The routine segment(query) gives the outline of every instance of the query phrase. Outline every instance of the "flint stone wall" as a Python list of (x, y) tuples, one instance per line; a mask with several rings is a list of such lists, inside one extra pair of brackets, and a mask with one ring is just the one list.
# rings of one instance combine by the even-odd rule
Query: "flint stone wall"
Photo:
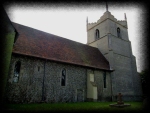
[[(6, 91), (5, 98), (7, 102), (12, 103), (35, 103), (40, 102), (44, 100), (44, 102), (68, 102), (85, 101), (86, 97), (86, 85), (87, 83), (86, 68), (83, 67), (66, 64), (58, 63), (41, 59), (30, 57), (29, 57), (18, 55), (13, 54), (12, 57), (10, 67), (9, 75), (8, 75)], [(13, 80), (15, 63), (18, 61), (21, 61), (21, 65), (20, 70), (19, 79), (18, 83), (14, 83)], [(61, 86), (61, 70), (65, 68), (66, 70), (66, 86)]]

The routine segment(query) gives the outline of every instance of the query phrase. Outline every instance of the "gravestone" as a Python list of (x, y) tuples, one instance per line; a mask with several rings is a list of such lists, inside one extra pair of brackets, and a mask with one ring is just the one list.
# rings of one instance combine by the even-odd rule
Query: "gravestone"
[(111, 104), (108, 106), (115, 107), (126, 107), (131, 105), (129, 104), (124, 104), (123, 100), (122, 102), (122, 96), (123, 96), (120, 92), (117, 97), (118, 97), (117, 100), (118, 100), (116, 104)]
[(124, 104), (124, 102), (122, 100), (122, 94), (120, 92), (118, 95), (118, 99), (117, 103), (120, 104)]

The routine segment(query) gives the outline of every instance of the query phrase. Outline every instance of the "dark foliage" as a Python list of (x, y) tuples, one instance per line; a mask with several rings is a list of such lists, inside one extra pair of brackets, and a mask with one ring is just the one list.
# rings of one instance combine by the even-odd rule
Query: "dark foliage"
[(148, 90), (149, 92), (148, 88), (149, 90), (149, 71), (150, 70), (146, 69), (144, 70), (139, 73), (141, 78), (142, 85), (143, 93), (145, 96), (148, 95)]

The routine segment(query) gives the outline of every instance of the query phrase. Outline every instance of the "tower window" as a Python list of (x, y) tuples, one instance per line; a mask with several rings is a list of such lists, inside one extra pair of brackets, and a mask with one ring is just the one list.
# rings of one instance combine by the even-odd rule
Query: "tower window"
[(62, 70), (61, 79), (61, 86), (65, 86), (66, 84), (66, 69), (64, 69)]
[(13, 82), (18, 82), (19, 78), (20, 69), (21, 63), (20, 61), (17, 61), (15, 65), (14, 73)]
[(119, 26), (117, 29), (117, 35), (120, 39), (121, 37), (121, 32)]
[(95, 39), (98, 39), (100, 36), (99, 30), (97, 29), (96, 28), (95, 35)]
[(103, 76), (104, 88), (106, 88), (106, 71), (105, 73), (104, 71)]

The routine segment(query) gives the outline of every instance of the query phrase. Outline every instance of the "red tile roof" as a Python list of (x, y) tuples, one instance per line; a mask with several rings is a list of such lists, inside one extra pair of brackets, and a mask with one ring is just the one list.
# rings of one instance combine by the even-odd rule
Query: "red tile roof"
[(62, 62), (67, 63), (84, 66), (95, 68), (99, 69), (110, 70), (109, 62), (106, 59), (102, 54), (97, 48), (93, 47), (73, 41), (67, 39), (51, 34), (41, 31), (25, 26), (14, 23), (13, 24), (19, 34), (19, 36), (13, 48), (13, 53), (15, 53), (30, 56), (42, 58), (49, 60)]

